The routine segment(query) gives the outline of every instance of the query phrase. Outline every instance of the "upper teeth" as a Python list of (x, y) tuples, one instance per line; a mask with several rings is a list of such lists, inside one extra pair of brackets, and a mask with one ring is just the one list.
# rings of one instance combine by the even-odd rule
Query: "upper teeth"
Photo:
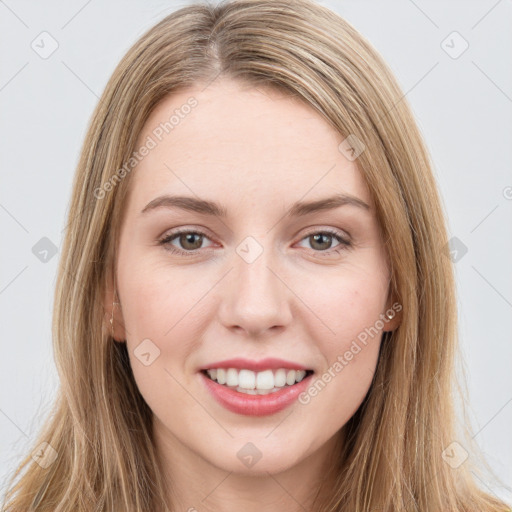
[(281, 368), (276, 370), (270, 369), (258, 372), (245, 369), (239, 370), (235, 368), (224, 369), (223, 367), (216, 369), (208, 369), (207, 372), (211, 379), (217, 381), (218, 383), (250, 390), (256, 389), (259, 390), (270, 390), (276, 387), (282, 387), (286, 385), (292, 385), (296, 382), (300, 382), (306, 375), (306, 371), (302, 370), (290, 370)]

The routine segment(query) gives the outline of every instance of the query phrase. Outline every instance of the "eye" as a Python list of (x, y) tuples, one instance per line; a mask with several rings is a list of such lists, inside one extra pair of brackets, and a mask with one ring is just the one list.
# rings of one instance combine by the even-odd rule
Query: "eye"
[[(181, 231), (176, 231), (169, 234), (159, 241), (159, 244), (165, 246), (166, 249), (173, 253), (181, 255), (190, 256), (196, 255), (199, 248), (200, 250), (203, 240), (208, 237), (206, 234), (200, 231), (186, 230), (179, 230)], [(177, 248), (170, 243), (176, 239), (177, 239), (182, 248)]]
[[(308, 240), (314, 252), (329, 253), (338, 253), (352, 246), (351, 242), (345, 237), (341, 235), (338, 231), (330, 229), (323, 229), (325, 230), (312, 232), (307, 235), (301, 241)], [(336, 245), (332, 249), (332, 243), (333, 239), (338, 241), (338, 245)]]

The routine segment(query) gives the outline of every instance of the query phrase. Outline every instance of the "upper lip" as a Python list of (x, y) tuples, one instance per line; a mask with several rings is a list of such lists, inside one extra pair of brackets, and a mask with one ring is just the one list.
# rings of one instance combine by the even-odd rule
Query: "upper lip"
[(234, 358), (232, 359), (214, 362), (202, 367), (201, 370), (220, 368), (227, 368), (246, 369), (254, 371), (262, 371), (268, 369), (277, 369), (281, 368), (301, 370), (312, 370), (301, 364), (291, 361), (275, 358), (267, 358), (256, 361), (243, 358)]

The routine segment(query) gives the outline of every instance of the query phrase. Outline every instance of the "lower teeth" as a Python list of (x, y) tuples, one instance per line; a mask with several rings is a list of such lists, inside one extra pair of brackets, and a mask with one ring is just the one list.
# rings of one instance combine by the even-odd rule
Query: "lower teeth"
[[(236, 391), (239, 392), (247, 394), (256, 395), (264, 395), (276, 392), (285, 388), (290, 387), (289, 385), (286, 385), (282, 387), (275, 387), (269, 390), (249, 389), (242, 388), (237, 386), (228, 386), (224, 384), (220, 384), (223, 386)], [(214, 382), (218, 383), (215, 379)]]
[(255, 389), (249, 390), (244, 388), (236, 387), (230, 387), (230, 389), (235, 389), (236, 391), (248, 394), (255, 395), (264, 395), (276, 392), (284, 388), (285, 387), (290, 387), (288, 386), (284, 386), (279, 388), (277, 387), (272, 388), (274, 389), (268, 390), (261, 390)]

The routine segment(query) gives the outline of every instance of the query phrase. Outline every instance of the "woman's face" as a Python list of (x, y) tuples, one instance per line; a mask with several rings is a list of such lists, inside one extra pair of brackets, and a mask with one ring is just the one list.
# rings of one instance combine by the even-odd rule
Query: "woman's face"
[[(338, 149), (343, 140), (312, 108), (270, 89), (257, 89), (220, 79), (206, 88), (192, 88), (161, 101), (148, 120), (137, 143), (139, 163), (134, 169), (121, 232), (116, 279), (122, 314), (116, 313), (124, 328), (115, 330), (117, 339), (126, 341), (137, 386), (154, 414), (156, 438), (171, 452), (181, 449), (225, 471), (260, 473), (289, 469), (327, 446), (360, 406), (369, 388), (376, 367), (382, 330), (393, 330), (397, 319), (382, 321), (386, 311), (395, 313), (388, 298), (390, 273), (370, 194), (350, 152)], [(353, 198), (332, 207), (324, 199), (343, 195)]]

